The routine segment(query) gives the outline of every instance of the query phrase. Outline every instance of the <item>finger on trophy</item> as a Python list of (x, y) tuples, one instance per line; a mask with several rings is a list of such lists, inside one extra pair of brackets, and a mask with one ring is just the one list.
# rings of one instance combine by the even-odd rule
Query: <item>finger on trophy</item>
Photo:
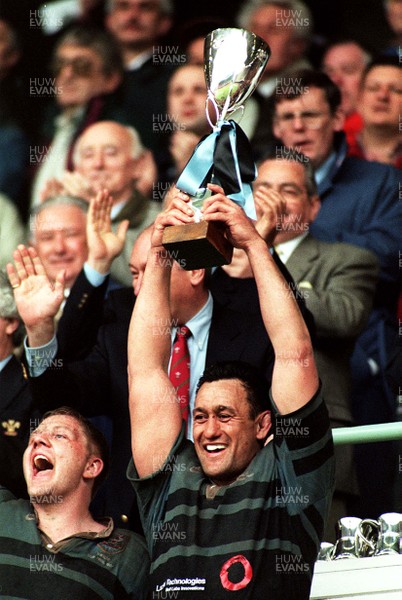
[(212, 191), (213, 194), (220, 194), (225, 195), (224, 189), (219, 185), (214, 183), (210, 183), (206, 186)]
[[(185, 200), (180, 196), (176, 196), (176, 197), (172, 199), (168, 207), (167, 206), (167, 211), (171, 211), (173, 209), (178, 209), (184, 214), (190, 217), (194, 216), (194, 209), (187, 203), (189, 202)], [(192, 219), (188, 220), (191, 221)]]
[(168, 209), (171, 205), (171, 204), (174, 200), (179, 199), (183, 201), (184, 202), (189, 203), (190, 201), (190, 196), (176, 187), (177, 186), (172, 186), (174, 187), (170, 188), (166, 195), (164, 199), (163, 206), (164, 204), (164, 209)]

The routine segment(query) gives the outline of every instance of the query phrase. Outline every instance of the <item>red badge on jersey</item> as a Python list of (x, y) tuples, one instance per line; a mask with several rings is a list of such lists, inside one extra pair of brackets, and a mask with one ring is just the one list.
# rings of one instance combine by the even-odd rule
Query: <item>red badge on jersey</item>
[[(220, 575), (222, 586), (226, 589), (230, 591), (237, 591), (245, 588), (250, 582), (252, 578), (253, 574), (252, 566), (248, 560), (242, 555), (236, 555), (224, 563), (221, 570)], [(236, 563), (240, 563), (244, 569), (244, 576), (242, 580), (237, 583), (231, 582), (229, 578), (229, 571), (230, 567)]]

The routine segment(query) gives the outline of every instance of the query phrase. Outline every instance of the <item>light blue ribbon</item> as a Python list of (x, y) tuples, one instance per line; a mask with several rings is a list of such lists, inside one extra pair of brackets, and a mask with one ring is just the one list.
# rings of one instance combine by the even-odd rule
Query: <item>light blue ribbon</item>
[(236, 138), (236, 131), (234, 122), (228, 121), (222, 121), (217, 123), (215, 130), (202, 141), (196, 148), (193, 154), (180, 176), (176, 184), (177, 188), (191, 196), (195, 196), (200, 190), (202, 184), (213, 165), (213, 160), (214, 152), (217, 140), (220, 134), (222, 125), (230, 125), (231, 129), (229, 133), (230, 144), (235, 166), (236, 175), (240, 192), (227, 196), (243, 208), (248, 217), (255, 220), (256, 216), (255, 208), (251, 185), (247, 183), (242, 183), (237, 153)]

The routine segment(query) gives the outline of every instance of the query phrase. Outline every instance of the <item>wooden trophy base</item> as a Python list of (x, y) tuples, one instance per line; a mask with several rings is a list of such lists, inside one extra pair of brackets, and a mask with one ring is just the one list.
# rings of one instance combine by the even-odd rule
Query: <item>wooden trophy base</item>
[(164, 246), (183, 269), (188, 270), (214, 267), (230, 263), (232, 259), (233, 247), (224, 235), (224, 228), (221, 224), (213, 222), (199, 221), (201, 222), (182, 225), (165, 227), (162, 242)]

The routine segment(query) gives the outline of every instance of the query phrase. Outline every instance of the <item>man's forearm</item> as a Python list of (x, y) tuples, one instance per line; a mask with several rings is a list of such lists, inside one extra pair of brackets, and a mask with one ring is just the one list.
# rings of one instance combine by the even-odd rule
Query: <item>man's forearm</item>
[[(135, 375), (137, 371), (143, 373), (145, 369), (153, 369), (158, 367), (167, 368), (170, 355), (171, 340), (169, 330), (171, 323), (171, 318), (169, 302), (169, 290), (171, 263), (173, 259), (169, 257), (165, 251), (151, 249), (148, 256), (147, 265), (141, 289), (136, 301), (130, 325), (128, 342), (129, 352), (129, 368), (130, 376)], [(141, 355), (141, 365), (137, 359)]]
[(313, 396), (316, 392), (318, 387), (318, 377), (314, 360), (312, 345), (308, 330), (293, 294), (270, 254), (265, 242), (261, 240), (249, 247), (247, 251), (257, 284), (261, 310), (265, 326), (272, 343), (275, 354), (275, 361), (272, 382), (272, 394), (277, 407), (281, 414), (289, 414), (304, 406)]
[(297, 339), (304, 342), (310, 339), (307, 327), (301, 314), (292, 290), (275, 263), (266, 243), (262, 239), (255, 242), (247, 249), (247, 253), (257, 285), (262, 316), (269, 336), (276, 352), (282, 344), (289, 345), (289, 337), (292, 337), (292, 345), (297, 343)]

